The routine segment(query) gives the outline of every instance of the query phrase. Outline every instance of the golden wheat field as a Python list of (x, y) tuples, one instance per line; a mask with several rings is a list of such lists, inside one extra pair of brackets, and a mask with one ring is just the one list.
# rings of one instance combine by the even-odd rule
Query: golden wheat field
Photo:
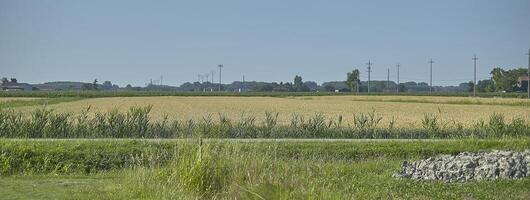
[[(151, 115), (154, 120), (160, 120), (166, 115), (170, 117), (182, 120), (191, 119), (198, 119), (210, 115), (213, 119), (217, 119), (218, 115), (222, 114), (236, 121), (243, 116), (255, 116), (258, 121), (263, 120), (266, 112), (279, 112), (278, 122), (282, 124), (288, 124), (293, 115), (299, 115), (307, 118), (319, 113), (330, 119), (342, 116), (346, 124), (353, 122), (353, 114), (366, 113), (373, 111), (383, 119), (379, 125), (383, 126), (394, 119), (397, 127), (418, 126), (425, 114), (437, 114), (447, 123), (456, 122), (466, 124), (470, 124), (482, 119), (487, 119), (492, 113), (501, 113), (509, 119), (516, 116), (530, 119), (530, 106), (515, 106), (510, 104), (525, 102), (529, 101), (524, 99), (506, 99), (454, 97), (435, 97), (391, 96), (316, 96), (312, 97), (288, 97), (284, 98), (276, 97), (127, 97), (95, 98), (50, 105), (48, 107), (56, 111), (78, 113), (90, 106), (92, 111), (107, 111), (115, 108), (124, 111), (133, 106), (153, 105)], [(486, 104), (501, 104), (499, 105), (454, 104), (454, 102), (472, 102)], [(26, 112), (36, 108), (36, 106), (20, 107), (15, 109)]]

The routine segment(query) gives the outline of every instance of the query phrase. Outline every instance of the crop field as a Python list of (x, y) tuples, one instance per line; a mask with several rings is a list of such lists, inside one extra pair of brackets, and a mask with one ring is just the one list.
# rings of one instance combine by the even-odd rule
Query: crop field
[[(354, 114), (376, 112), (382, 119), (380, 124), (388, 125), (392, 120), (396, 127), (403, 127), (420, 126), (421, 121), (425, 114), (434, 114), (447, 122), (456, 122), (468, 125), (481, 120), (485, 120), (494, 113), (501, 114), (510, 119), (514, 117), (528, 118), (530, 114), (530, 101), (523, 99), (499, 98), (440, 97), (384, 96), (304, 96), (302, 97), (122, 97), (94, 98), (51, 104), (49, 108), (59, 112), (79, 113), (90, 106), (92, 111), (109, 111), (115, 108), (124, 112), (132, 106), (139, 106), (152, 105), (153, 109), (150, 114), (153, 120), (162, 120), (165, 116), (182, 120), (193, 119), (201, 119), (211, 114), (215, 120), (220, 113), (230, 119), (237, 120), (247, 116), (254, 116), (259, 121), (264, 121), (266, 111), (278, 113), (278, 124), (288, 124), (293, 115), (299, 115), (307, 118), (319, 113), (329, 119), (336, 119), (340, 116), (346, 124), (353, 121)], [(20, 110), (26, 112), (36, 109), (39, 105), (17, 108)]]
[(524, 99), (411, 96), (165, 96), (143, 97), (106, 97), (4, 98), (0, 100), (0, 196), (9, 199), (530, 199), (530, 179), (482, 181), (459, 183), (430, 182), (393, 178), (404, 160), (417, 160), (441, 154), (456, 154), (467, 151), (513, 150), (522, 151), (530, 148), (530, 104)]

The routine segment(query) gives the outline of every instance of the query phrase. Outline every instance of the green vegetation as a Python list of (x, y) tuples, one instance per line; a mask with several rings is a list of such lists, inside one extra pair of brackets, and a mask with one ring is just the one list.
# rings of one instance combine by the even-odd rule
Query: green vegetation
[(369, 102), (385, 102), (408, 103), (418, 103), (439, 104), (443, 104), (466, 105), (494, 105), (513, 106), (530, 107), (530, 101), (524, 101), (502, 102), (493, 102), (482, 101), (479, 99), (454, 100), (451, 100), (443, 102), (438, 102), (434, 100), (422, 99), (389, 99), (367, 98), (355, 98), (357, 99), (352, 99), (352, 101)]
[[(151, 96), (242, 96), (265, 97), (278, 97), (301, 96), (322, 96), (345, 95), (351, 95), (351, 92), (338, 92), (340, 93), (332, 92), (245, 92), (241, 93), (227, 92), (187, 92), (165, 91), (128, 91), (124, 90), (108, 91), (93, 91), (20, 91), (0, 92), (0, 97), (35, 97), (46, 98), (69, 97), (94, 98), (101, 97), (128, 97)], [(405, 96), (456, 96), (462, 97), (471, 96), (471, 93), (465, 92), (440, 92), (431, 94), (427, 92), (405, 92), (395, 93), (373, 92), (371, 93), (362, 93), (363, 95), (384, 96), (392, 96), (396, 95)], [(482, 97), (497, 97), (520, 98), (526, 98), (525, 94), (521, 93), (477, 93), (477, 96)]]
[[(21, 185), (16, 190), (23, 194), (13, 194), (11, 190), (1, 187), (0, 195), (30, 195), (46, 189), (57, 191), (47, 197), (65, 198), (71, 193), (77, 193), (68, 198), (83, 199), (97, 198), (104, 199), (303, 199), (377, 199), (381, 198), (418, 199), (496, 199), (500, 198), (519, 199), (528, 199), (530, 182), (528, 178), (515, 181), (482, 181), (453, 184), (446, 184), (438, 182), (419, 182), (408, 180), (399, 180), (392, 177), (403, 160), (420, 159), (439, 154), (454, 154), (464, 151), (475, 151), (495, 149), (515, 150), (519, 151), (529, 148), (530, 140), (475, 140), (371, 141), (272, 141), (263, 140), (241, 141), (205, 140), (201, 143), (197, 140), (23, 140), (1, 139), (0, 162), (3, 168), (18, 169), (2, 176), (0, 185), (5, 185), (9, 180), (12, 185)], [(161, 154), (168, 155), (166, 159), (147, 159), (143, 162), (134, 162), (109, 168), (95, 168), (91, 170), (66, 171), (56, 170), (43, 171), (38, 163), (49, 163), (60, 168), (65, 164), (50, 162), (47, 155), (61, 154), (68, 159), (77, 157), (77, 161), (66, 159), (66, 163), (83, 163), (89, 165), (96, 163), (108, 163), (107, 158), (126, 157), (133, 158), (142, 155), (147, 158)], [(135, 148), (129, 156), (116, 156), (115, 149), (124, 153), (130, 148)], [(11, 159), (19, 159), (19, 162), (5, 162)], [(90, 190), (99, 191), (97, 194), (85, 192)], [(128, 163), (123, 159), (115, 159), (123, 163)], [(33, 184), (33, 188), (28, 188), (27, 184)], [(9, 154), (21, 151), (25, 153)], [(47, 174), (58, 174), (53, 176)]]
[(501, 114), (494, 113), (490, 116), (488, 121), (480, 120), (470, 126), (454, 121), (448, 121), (441, 118), (439, 114), (425, 114), (421, 122), (422, 127), (398, 128), (394, 126), (395, 120), (391, 119), (388, 124), (381, 124), (382, 117), (374, 111), (366, 113), (354, 113), (352, 122), (343, 121), (342, 116), (327, 119), (323, 115), (318, 113), (308, 118), (298, 115), (292, 115), (289, 125), (278, 125), (278, 119), (279, 113), (266, 112), (264, 122), (257, 122), (255, 116), (247, 115), (236, 122), (220, 113), (217, 120), (211, 115), (204, 116), (201, 120), (186, 120), (170, 119), (167, 115), (160, 121), (152, 121), (149, 116), (152, 106), (144, 107), (132, 107), (125, 113), (120, 112), (116, 109), (106, 112), (97, 112), (89, 115), (90, 107), (78, 115), (67, 113), (57, 113), (44, 107), (27, 114), (9, 109), (0, 111), (0, 137), (5, 138), (189, 138), (193, 137), (216, 138), (378, 138), (382, 139), (397, 138), (411, 139), (426, 138), (517, 138), (530, 136), (530, 121), (523, 117), (516, 117), (509, 121)]
[(69, 102), (81, 100), (83, 98), (77, 97), (59, 97), (57, 98), (47, 98), (41, 99), (21, 100), (7, 100), (9, 101), (0, 102), (0, 109), (5, 108), (10, 108), (28, 106), (41, 106), (48, 105), (57, 104), (65, 102)]
[(99, 174), (92, 174), (88, 175), (78, 174), (67, 175), (47, 174), (0, 177), (0, 198), (3, 199), (86, 199), (108, 199), (111, 193), (118, 191), (119, 187), (118, 183), (116, 179), (117, 174), (113, 173), (103, 173)]

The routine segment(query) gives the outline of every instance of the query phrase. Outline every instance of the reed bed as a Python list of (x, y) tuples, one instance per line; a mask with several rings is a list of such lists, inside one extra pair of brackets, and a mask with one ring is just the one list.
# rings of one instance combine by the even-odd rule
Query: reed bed
[(153, 106), (133, 106), (124, 112), (114, 109), (107, 112), (96, 111), (92, 113), (90, 105), (79, 114), (56, 112), (46, 107), (36, 109), (29, 113), (22, 112), (11, 109), (0, 109), (0, 137), (5, 138), (192, 138), (196, 137), (211, 138), (343, 138), (406, 139), (429, 138), (514, 138), (530, 136), (530, 120), (523, 117), (508, 119), (502, 114), (494, 113), (486, 120), (477, 120), (470, 125), (453, 120), (444, 119), (441, 111), (434, 113), (423, 114), (420, 126), (403, 128), (395, 126), (395, 118), (388, 119), (387, 123), (383, 123), (384, 116), (373, 110), (368, 112), (352, 113), (351, 120), (345, 120), (343, 116), (327, 117), (320, 113), (316, 113), (309, 117), (294, 114), (290, 116), (289, 124), (278, 124), (279, 112), (265, 112), (263, 120), (259, 120), (253, 115), (245, 115), (235, 120), (221, 113), (214, 115), (208, 114), (197, 120), (190, 119), (184, 120), (164, 116), (162, 120), (152, 120), (150, 115)]

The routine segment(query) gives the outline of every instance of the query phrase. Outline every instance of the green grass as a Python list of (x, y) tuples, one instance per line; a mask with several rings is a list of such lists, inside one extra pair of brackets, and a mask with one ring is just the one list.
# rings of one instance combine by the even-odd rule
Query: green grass
[[(289, 199), (490, 199), (530, 199), (530, 178), (508, 182), (503, 180), (448, 184), (437, 182), (422, 182), (395, 179), (391, 175), (398, 171), (402, 160), (420, 159), (440, 154), (454, 154), (464, 151), (475, 151), (497, 149), (505, 149), (521, 151), (530, 147), (530, 139), (462, 140), (350, 140), (337, 141), (259, 140), (220, 140), (214, 139), (204, 140), (201, 146), (197, 140), (139, 140), (125, 139), (121, 140), (109, 139), (85, 140), (41, 140), (1, 139), (0, 144), (0, 163), (11, 165), (9, 169), (19, 169), (0, 176), (0, 197), (9, 197), (51, 199), (57, 198), (86, 199)], [(115, 163), (126, 163), (128, 153), (150, 159), (128, 165), (118, 164), (111, 168), (103, 167), (88, 171), (82, 170), (67, 172), (59, 170), (41, 170), (42, 162), (54, 166), (62, 166), (67, 163), (94, 164), (98, 165), (111, 160)], [(152, 159), (154, 155), (169, 154), (168, 159)], [(51, 155), (60, 155), (55, 158), (50, 160)], [(5, 162), (14, 159), (19, 162)]]
[(76, 97), (59, 97), (55, 98), (45, 98), (41, 99), (23, 100), (12, 100), (1, 102), (0, 103), (0, 109), (5, 108), (11, 108), (29, 106), (42, 106), (56, 104), (67, 102), (77, 101), (82, 99), (84, 98)]
[(386, 99), (364, 98), (360, 98), (358, 99), (352, 99), (352, 101), (367, 102), (384, 102), (407, 103), (416, 103), (437, 104), (441, 104), (464, 105), (492, 105), (511, 106), (526, 107), (530, 107), (530, 101), (522, 102), (488, 102), (480, 101), (479, 99), (469, 100), (452, 100), (444, 102), (434, 101), (436, 100), (418, 99)]
[(113, 192), (119, 191), (119, 184), (116, 175), (112, 174), (101, 174), (97, 175), (71, 175), (67, 176), (63, 175), (32, 175), (20, 176), (0, 177), (0, 199), (83, 199), (105, 199), (111, 196)]

